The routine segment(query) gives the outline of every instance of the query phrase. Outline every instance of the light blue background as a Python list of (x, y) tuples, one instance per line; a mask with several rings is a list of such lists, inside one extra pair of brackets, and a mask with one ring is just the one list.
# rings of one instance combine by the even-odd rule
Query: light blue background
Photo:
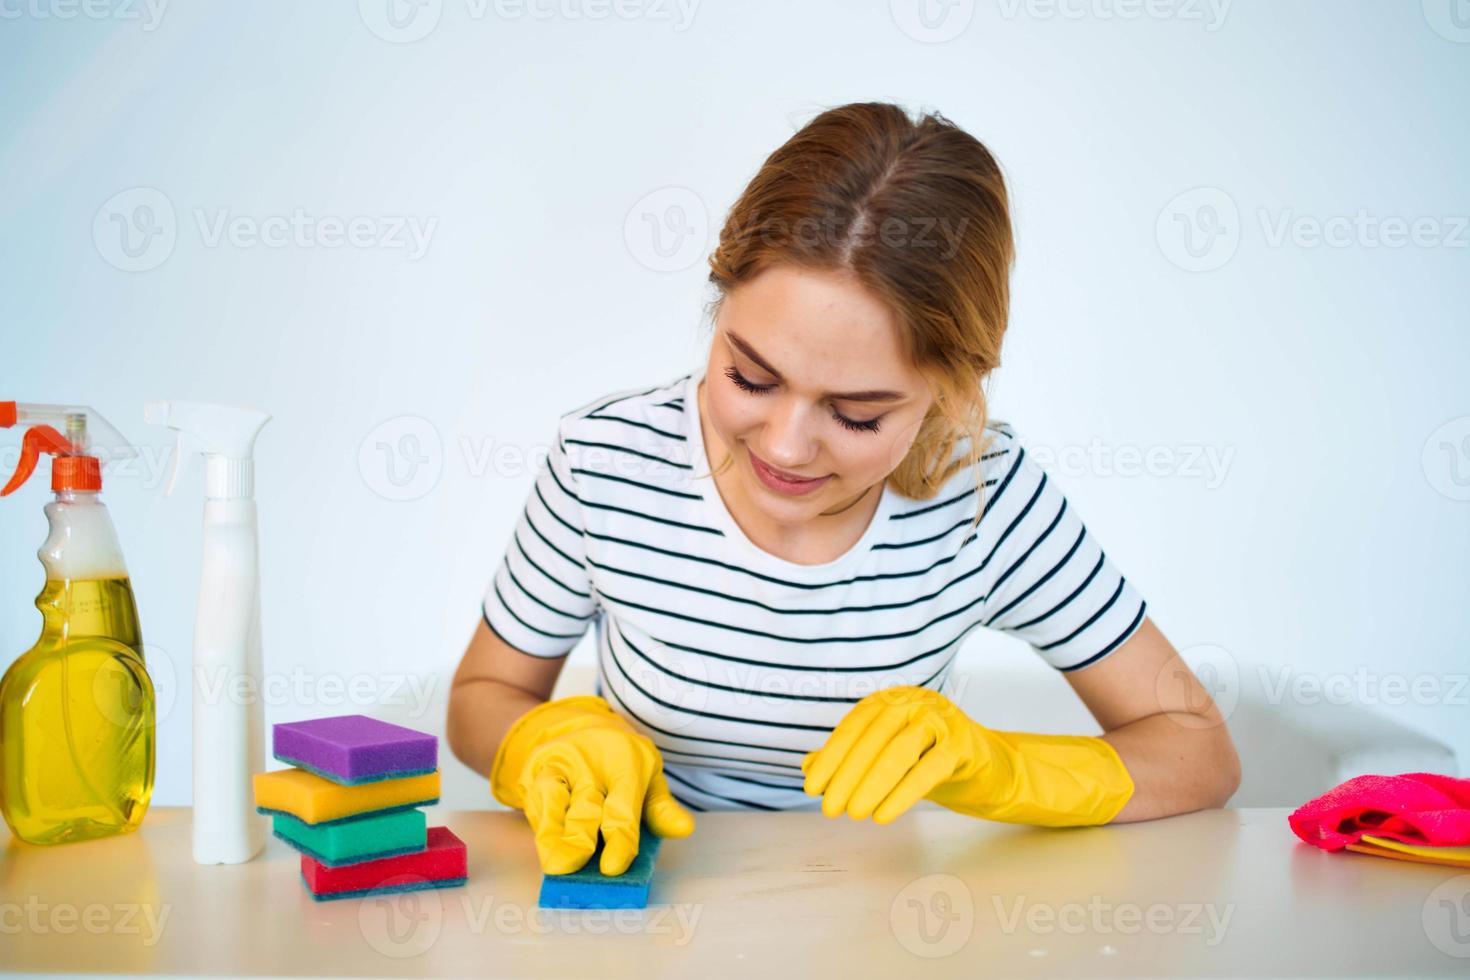
[[(993, 390), (995, 411), (1042, 448), (1102, 446), (1105, 464), (1060, 465), (1057, 477), (1178, 648), (1222, 647), (1233, 659), (1328, 682), (1360, 670), (1438, 685), (1429, 703), (1368, 703), (1470, 754), (1470, 691), (1453, 689), (1470, 667), (1470, 394), (1470, 232), (1452, 226), (1470, 212), (1470, 9), (1449, 3), (1240, 0), (1225, 7), (1161, 2), (1135, 18), (1119, 2), (935, 4), (947, 40), (924, 42), (907, 2), (702, 2), (685, 25), (644, 3), (645, 16), (531, 16), (461, 0), (431, 3), (395, 42), (385, 3), (169, 3), (155, 24), (144, 6), (103, 5), (66, 20), (64, 0), (2, 0), (0, 55), (0, 398), (92, 403), (144, 449), (143, 462), (107, 483), (162, 690), (157, 803), (188, 802), (189, 711), (176, 692), (187, 668), (197, 577), (202, 482), (197, 467), (169, 500), (157, 492), (163, 437), (141, 421), (146, 400), (172, 397), (254, 404), (274, 413), (258, 447), (267, 672), (304, 678), (306, 695), (269, 700), (268, 721), (332, 712), (330, 678), (387, 696), (393, 677), (447, 685), (532, 478), (529, 470), (486, 462), (498, 446), (513, 460), (546, 443), (557, 415), (614, 389), (656, 385), (700, 362), (706, 255), (725, 211), (768, 153), (822, 107), (872, 98), (939, 110), (991, 146), (1011, 179), (1019, 246), (1013, 324)], [(207, 244), (198, 215), (254, 221), (299, 210), (315, 218), (434, 221), (428, 249)], [(45, 480), (0, 503), (0, 665), (34, 641)], [(1356, 230), (1345, 247), (1271, 239), (1282, 218), (1321, 222), (1364, 212), (1371, 221), (1433, 219), (1438, 243), (1376, 248)], [(119, 270), (110, 208), (129, 219), (139, 188), (155, 188), (171, 208), (177, 240), (142, 271)], [(677, 224), (668, 202), (690, 205), (682, 268), (661, 272), (642, 215)], [(1168, 473), (1118, 475), (1125, 447), (1166, 449)], [(966, 659), (1030, 656), (1005, 638), (975, 635)], [(1229, 461), (1217, 480), (1186, 465), (1187, 450)], [(1186, 229), (1209, 269), (1189, 272)]]

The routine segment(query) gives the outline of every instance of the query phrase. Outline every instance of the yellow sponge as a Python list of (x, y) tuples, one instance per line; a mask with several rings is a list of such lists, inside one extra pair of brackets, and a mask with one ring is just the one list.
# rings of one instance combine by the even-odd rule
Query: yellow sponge
[(1416, 856), (1450, 861), (1470, 867), (1470, 846), (1456, 846), (1450, 845), (1442, 846), (1418, 845), (1389, 838), (1363, 834), (1362, 840), (1371, 844)]
[(440, 773), (436, 770), (429, 773), (348, 786), (339, 784), (302, 769), (289, 768), (282, 770), (256, 774), (253, 778), (257, 811), (266, 814), (288, 814), (312, 825), (338, 822), (371, 813), (381, 813), (437, 804), (440, 790)]

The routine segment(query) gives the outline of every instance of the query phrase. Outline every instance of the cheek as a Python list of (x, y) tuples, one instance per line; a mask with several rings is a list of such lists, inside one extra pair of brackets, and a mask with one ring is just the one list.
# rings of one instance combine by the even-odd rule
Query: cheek
[(707, 389), (706, 400), (712, 427), (727, 441), (740, 437), (746, 432), (759, 426), (766, 412), (759, 397), (735, 390), (732, 386), (726, 385)]
[(908, 453), (919, 433), (924, 421), (924, 415), (919, 414), (899, 419), (891, 419), (875, 437), (875, 451), (882, 456), (881, 465), (886, 472), (892, 472), (903, 460)]
[(871, 483), (888, 475), (902, 458), (900, 453), (897, 459), (893, 459), (892, 440), (881, 430), (877, 433), (843, 433), (834, 437), (829, 443), (834, 456), (842, 467), (846, 477), (864, 483)]

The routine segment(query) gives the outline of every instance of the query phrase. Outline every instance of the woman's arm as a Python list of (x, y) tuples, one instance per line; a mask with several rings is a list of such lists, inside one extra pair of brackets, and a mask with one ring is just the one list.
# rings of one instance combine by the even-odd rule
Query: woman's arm
[(454, 676), (448, 706), (447, 738), (452, 751), (461, 762), (488, 778), (499, 743), (514, 721), (535, 706), (549, 699), (566, 657), (538, 657), (523, 652), (509, 645), (481, 619)]
[(1112, 822), (1133, 822), (1224, 805), (1240, 784), (1240, 762), (1224, 719), (1210, 696), (1151, 619), (1147, 619), (1121, 647), (1091, 666), (1066, 673), (1065, 677), (1105, 731), (1103, 737), (1117, 751), (1135, 784), (1134, 794)]

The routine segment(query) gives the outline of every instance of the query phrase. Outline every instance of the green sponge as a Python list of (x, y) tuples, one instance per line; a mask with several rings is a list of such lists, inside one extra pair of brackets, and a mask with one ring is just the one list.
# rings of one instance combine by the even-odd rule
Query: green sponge
[(427, 840), (426, 814), (421, 810), (408, 809), (380, 814), (373, 814), (327, 824), (310, 825), (289, 814), (277, 813), (273, 815), (273, 833), (277, 837), (328, 867), (337, 867), (390, 856), (424, 851)]

